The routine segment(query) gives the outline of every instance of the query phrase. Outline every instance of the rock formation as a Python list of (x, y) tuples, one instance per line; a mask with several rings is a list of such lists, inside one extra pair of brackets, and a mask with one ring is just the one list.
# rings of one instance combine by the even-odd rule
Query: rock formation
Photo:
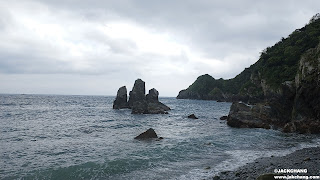
[(270, 125), (268, 124), (273, 121), (272, 120), (273, 113), (270, 106), (262, 105), (249, 105), (242, 103), (234, 102), (236, 103), (233, 103), (230, 109), (229, 115), (227, 118), (227, 124), (232, 127), (243, 128), (263, 128), (270, 129)]
[(147, 101), (143, 100), (144, 101), (138, 101), (134, 102), (134, 103), (131, 108), (132, 110), (132, 114), (152, 114), (150, 113), (149, 113), (148, 109), (148, 105)]
[(158, 138), (158, 137), (155, 131), (153, 131), (155, 130), (151, 128), (146, 131), (142, 133), (133, 139), (138, 139), (142, 140), (149, 139)]
[(227, 124), (233, 127), (250, 127), (282, 129), (285, 132), (314, 133), (320, 133), (320, 87), (318, 84), (318, 78), (320, 74), (320, 43), (317, 47), (306, 52), (301, 58), (299, 62), (299, 68), (294, 81), (287, 81), (283, 83), (278, 93), (270, 93), (270, 90), (266, 89), (269, 94), (264, 101), (249, 106), (242, 103), (234, 102), (231, 106), (227, 122)]
[(221, 119), (219, 120), (227, 120), (228, 116), (223, 116), (219, 118)]
[(295, 92), (294, 97), (292, 103), (291, 115), (291, 120), (285, 125), (284, 130), (286, 132), (314, 133), (320, 133), (320, 43), (317, 48), (311, 49), (302, 57), (299, 63), (299, 70), (293, 83), (295, 87)]
[(146, 99), (148, 107), (148, 113), (153, 114), (163, 114), (170, 110), (170, 108), (162, 103), (160, 102), (159, 102), (158, 98), (159, 92), (154, 88), (148, 91), (150, 92), (146, 95)]
[(149, 102), (159, 102), (158, 98), (159, 94), (159, 93), (155, 88), (151, 88), (153, 89), (150, 89), (148, 94), (146, 96), (146, 100)]
[[(238, 101), (248, 101), (249, 99), (252, 101), (256, 101), (257, 97), (251, 97), (251, 99), (248, 95), (244, 94), (239, 94), (236, 89), (240, 89), (239, 84), (240, 83), (235, 83), (232, 81), (239, 81), (236, 79), (228, 80), (219, 79), (215, 79), (211, 76), (207, 74), (204, 74), (206, 75), (199, 76), (195, 82), (186, 89), (180, 91), (177, 97), (177, 99), (190, 99), (211, 100), (215, 100), (219, 102), (223, 102), (225, 101), (229, 102)], [(239, 77), (242, 78), (242, 75)]]
[(215, 79), (207, 74), (198, 77), (196, 81), (186, 89), (179, 92), (178, 99), (200, 99), (207, 100), (228, 101), (233, 102), (227, 120), (227, 124), (233, 127), (266, 128), (281, 129), (285, 132), (312, 133), (320, 133), (320, 46), (319, 42), (320, 32), (320, 18), (314, 18), (304, 27), (296, 30), (290, 34), (287, 38), (283, 38), (273, 46), (269, 47), (262, 51), (259, 60), (234, 78), (226, 80), (220, 79)]
[(130, 108), (132, 108), (135, 102), (141, 102), (146, 101), (145, 90), (145, 82), (140, 79), (137, 79), (134, 84), (132, 91), (130, 91), (129, 95), (129, 99), (128, 103)]
[(188, 118), (193, 119), (198, 119), (198, 117), (197, 117), (193, 114), (192, 114), (188, 116)]
[[(125, 98), (123, 94), (125, 90), (121, 90), (121, 93), (119, 93), (120, 89), (124, 88), (123, 87), (119, 89), (118, 93), (122, 98), (118, 97), (118, 95), (113, 105), (114, 109), (120, 109), (119, 106), (123, 108), (128, 108), (132, 109), (132, 114), (167, 114), (167, 111), (171, 110), (170, 109), (170, 108), (162, 103), (158, 100), (159, 93), (155, 88), (151, 89), (147, 95), (145, 95), (145, 82), (140, 79), (137, 79), (134, 84), (132, 91), (130, 91), (129, 96), (129, 100), (130, 101), (126, 102), (126, 90), (125, 93)], [(118, 105), (122, 103), (122, 106)]]
[(148, 102), (148, 114), (168, 114), (167, 110), (168, 112), (170, 109), (169, 107), (164, 104), (160, 102)]
[(115, 100), (113, 104), (113, 109), (119, 109), (128, 108), (129, 106), (128, 107), (127, 96), (127, 91), (126, 86), (121, 86), (123, 87), (120, 87), (117, 93), (116, 99)]

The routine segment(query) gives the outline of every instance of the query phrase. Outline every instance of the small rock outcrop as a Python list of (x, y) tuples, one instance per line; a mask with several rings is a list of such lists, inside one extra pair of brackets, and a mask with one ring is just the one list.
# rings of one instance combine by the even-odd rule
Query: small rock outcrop
[(123, 87), (121, 87), (118, 92), (116, 100), (114, 102), (114, 106), (113, 104), (114, 109), (128, 108), (132, 109), (132, 114), (167, 114), (170, 109), (169, 107), (162, 103), (158, 101), (159, 92), (154, 88), (151, 89), (147, 95), (145, 95), (145, 82), (140, 79), (137, 79), (134, 84), (132, 91), (130, 91), (129, 96), (129, 100), (127, 103), (126, 88), (124, 93)]
[(123, 87), (120, 87), (117, 93), (116, 99), (115, 100), (113, 104), (113, 109), (119, 109), (128, 108), (129, 106), (128, 107), (127, 96), (127, 91), (126, 86), (121, 86)]
[(221, 119), (219, 120), (227, 120), (228, 116), (223, 116), (219, 118)]
[(169, 107), (164, 104), (160, 102), (148, 102), (148, 106), (147, 113), (150, 114), (168, 114), (167, 110), (168, 111), (171, 110)]
[(197, 119), (199, 118), (194, 115), (196, 114), (192, 114), (188, 116), (188, 118), (193, 119)]
[(160, 102), (159, 101), (158, 99), (159, 93), (155, 88), (151, 88), (153, 89), (150, 89), (148, 94), (146, 95), (146, 99), (148, 106), (148, 113), (153, 114), (166, 114), (170, 109), (169, 107)]
[(155, 88), (151, 88), (153, 89), (150, 89), (148, 94), (146, 96), (146, 100), (149, 102), (159, 102), (158, 98), (159, 94), (159, 93)]
[(155, 131), (153, 131), (155, 130), (151, 128), (146, 131), (142, 133), (133, 139), (137, 139), (144, 140), (149, 139), (158, 138), (158, 137)]

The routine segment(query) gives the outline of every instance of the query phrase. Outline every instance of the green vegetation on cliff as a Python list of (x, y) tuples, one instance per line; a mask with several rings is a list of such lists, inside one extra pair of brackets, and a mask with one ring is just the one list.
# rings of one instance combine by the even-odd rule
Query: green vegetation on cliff
[(319, 14), (316, 14), (306, 26), (291, 33), (287, 38), (283, 38), (272, 47), (268, 47), (262, 51), (259, 60), (254, 64), (247, 68), (233, 79), (224, 80), (222, 79), (215, 79), (207, 74), (198, 77), (196, 81), (185, 90), (180, 91), (177, 98), (186, 99), (203, 99), (222, 100), (229, 101), (236, 100), (261, 99), (269, 93), (277, 92), (282, 84), (287, 81), (293, 81), (297, 73), (301, 56), (303, 54), (308, 50), (317, 46), (320, 39), (320, 23)]

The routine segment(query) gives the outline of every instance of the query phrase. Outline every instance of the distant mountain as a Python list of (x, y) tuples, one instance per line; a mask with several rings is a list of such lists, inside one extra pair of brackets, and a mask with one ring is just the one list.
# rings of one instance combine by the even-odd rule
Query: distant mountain
[(229, 80), (215, 79), (207, 74), (198, 77), (196, 81), (186, 89), (179, 92), (178, 99), (201, 99), (206, 100), (229, 101), (233, 102), (227, 120), (227, 124), (233, 127), (260, 128), (268, 128), (280, 129), (286, 132), (313, 133), (320, 133), (320, 33), (320, 14), (314, 15), (306, 26), (291, 33), (287, 38), (283, 38), (272, 47), (268, 47), (262, 51), (259, 60), (234, 78)]
[(310, 22), (306, 26), (291, 33), (287, 38), (283, 38), (272, 47), (268, 47), (262, 51), (259, 60), (234, 78), (226, 80), (220, 79), (215, 79), (207, 74), (198, 77), (196, 81), (186, 89), (180, 91), (177, 97), (179, 99), (199, 99), (208, 100), (231, 101), (258, 102), (273, 94), (277, 94), (281, 88), (281, 85), (286, 82), (294, 80), (297, 73), (301, 56), (310, 49), (314, 48), (318, 45), (320, 36), (320, 26), (319, 13), (311, 18)]

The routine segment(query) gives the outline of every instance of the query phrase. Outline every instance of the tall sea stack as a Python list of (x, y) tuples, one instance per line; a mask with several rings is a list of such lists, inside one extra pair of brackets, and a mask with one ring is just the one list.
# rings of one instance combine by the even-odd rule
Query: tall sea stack
[(129, 96), (129, 100), (127, 103), (127, 91), (125, 87), (126, 86), (121, 87), (118, 91), (116, 99), (114, 102), (113, 107), (115, 109), (129, 108), (132, 109), (132, 114), (167, 114), (170, 109), (170, 108), (162, 103), (158, 101), (159, 92), (154, 88), (150, 89), (148, 94), (146, 96), (145, 93), (145, 82), (140, 79), (137, 79), (134, 84), (132, 91), (130, 91)]
[(128, 107), (127, 96), (127, 91), (126, 86), (121, 86), (123, 87), (120, 87), (117, 93), (116, 99), (115, 100), (113, 104), (113, 109), (119, 109), (128, 108), (129, 106)]
[(129, 99), (128, 103), (130, 108), (132, 108), (135, 102), (141, 102), (146, 101), (145, 90), (145, 82), (140, 79), (137, 79), (134, 84), (132, 91), (130, 91), (129, 95)]

